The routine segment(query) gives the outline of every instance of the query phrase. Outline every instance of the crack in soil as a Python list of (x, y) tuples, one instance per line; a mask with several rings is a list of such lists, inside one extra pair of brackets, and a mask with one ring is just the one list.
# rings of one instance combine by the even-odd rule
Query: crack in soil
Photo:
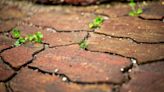
[[(29, 64), (35, 59), (35, 55), (36, 55), (41, 52), (44, 51), (45, 47), (43, 45), (43, 49), (36, 51), (32, 54), (32, 59), (28, 61), (26, 61), (28, 62), (22, 65), (18, 68), (13, 67), (10, 63), (6, 62), (2, 56), (0, 56), (4, 63), (11, 67), (13, 70), (18, 71), (23, 67), (24, 67)], [(6, 50), (9, 50), (13, 48), (15, 47), (13, 47), (9, 49)], [(4, 51), (6, 51), (5, 49)]]
[[(126, 74), (126, 75), (128, 78), (128, 80), (124, 82), (120, 85), (120, 87), (124, 86), (122, 85), (128, 83), (130, 80), (131, 82), (131, 76), (129, 74), (131, 71), (132, 70), (139, 67), (139, 66), (147, 64), (155, 63), (159, 62), (163, 62), (164, 59), (160, 59), (162, 60), (155, 60), (151, 62), (143, 63), (142, 64), (132, 63), (132, 65), (133, 66), (129, 67), (130, 68), (126, 70), (124, 74)], [(132, 58), (131, 61), (133, 62)]]
[(111, 52), (107, 52), (101, 51), (90, 50), (86, 49), (86, 51), (93, 52), (102, 53), (110, 55), (119, 56), (125, 58), (131, 59), (133, 58), (136, 59), (133, 57), (129, 57), (119, 54)]
[(5, 82), (6, 83), (12, 79), (17, 75), (16, 71), (14, 74), (7, 79), (2, 82)]
[(48, 47), (51, 48), (63, 47), (73, 45), (79, 44), (81, 42), (77, 43), (73, 43), (62, 45), (50, 46), (49, 45), (51, 44), (45, 43), (48, 44)]
[(6, 92), (9, 92), (9, 89), (6, 83), (5, 84)]
[(9, 65), (9, 63), (4, 61), (2, 57), (0, 56), (1, 59), (4, 64), (13, 70), (14, 70), (14, 73), (5, 80), (0, 81), (1, 82), (5, 82), (5, 83), (9, 81), (14, 77), (15, 77), (16, 73), (17, 74), (13, 67), (12, 67), (10, 63)]
[(4, 64), (8, 65), (9, 67), (15, 71), (17, 70), (10, 64), (10, 63), (5, 61), (1, 55), (0, 57)]
[(147, 18), (149, 19), (145, 18), (144, 18), (140, 16), (137, 17), (143, 20), (148, 20), (152, 21), (153, 20), (157, 20), (162, 22), (164, 20), (162, 19), (157, 19), (153, 18), (151, 19)]
[(69, 44), (60, 45), (52, 46), (51, 47), (49, 43), (43, 43), (49, 46), (48, 47), (48, 48), (52, 48), (63, 47), (67, 46), (74, 45), (78, 44), (79, 45), (81, 41), (83, 41), (87, 39), (89, 37), (89, 33), (87, 31), (87, 34), (82, 40), (78, 42), (74, 42)]
[(14, 46), (11, 46), (7, 48), (1, 50), (0, 53), (1, 53), (7, 50), (14, 48)]
[(99, 35), (107, 36), (106, 37), (116, 38), (121, 39), (119, 38), (123, 39), (130, 40), (135, 43), (138, 44), (164, 44), (164, 42), (163, 41), (159, 42), (161, 41), (157, 42), (143, 42), (145, 41), (141, 42), (137, 41), (130, 37), (125, 37), (115, 36), (103, 33), (96, 32), (92, 32)]
[(164, 58), (161, 59), (148, 61), (138, 64), (139, 65), (152, 64), (150, 63), (162, 62), (164, 61)]
[(28, 61), (24, 64), (20, 66), (21, 67), (17, 69), (19, 70), (23, 67), (25, 67), (33, 62), (33, 60), (35, 60), (37, 54), (45, 50), (45, 47), (43, 47), (43, 49), (37, 51), (32, 54), (32, 59)]
[(11, 86), (10, 83), (11, 82), (9, 82), (5, 84), (7, 92), (14, 92), (14, 91)]
[(5, 31), (0, 32), (0, 35), (3, 35), (7, 33), (11, 32), (11, 31), (13, 28), (10, 29)]
[(45, 46), (44, 45), (43, 49), (40, 50), (33, 53), (32, 55), (32, 59), (28, 61), (24, 64), (22, 65), (18, 68), (13, 67), (12, 65), (4, 60), (3, 57), (0, 56), (1, 60), (2, 58), (3, 63), (4, 63), (9, 66), (13, 71), (14, 69), (14, 74), (12, 75), (7, 79), (2, 82), (6, 82), (4, 83), (8, 82), (14, 78), (18, 73), (18, 71), (19, 71), (24, 67), (29, 66), (27, 65), (33, 62), (33, 60), (35, 60), (37, 54), (45, 50)]
[[(117, 92), (120, 92), (120, 88), (125, 84), (129, 83), (131, 80), (132, 79), (130, 75), (129, 74), (133, 68), (138, 67), (137, 60), (136, 59), (132, 58), (131, 60), (132, 64), (128, 67), (125, 67), (128, 69), (125, 69), (125, 71), (123, 73), (126, 78), (124, 81), (125, 82), (122, 82), (120, 86), (119, 87), (118, 89), (117, 87)], [(133, 61), (135, 60), (135, 62)]]
[(141, 63), (138, 63), (138, 59), (134, 57), (129, 57), (119, 54), (111, 52), (106, 52), (100, 51), (90, 50), (86, 49), (86, 51), (94, 52), (101, 53), (105, 53), (110, 55), (119, 56), (130, 59), (133, 59), (137, 61), (135, 62), (139, 65), (147, 64), (151, 63), (164, 61), (164, 58), (151, 60), (152, 61), (147, 60), (149, 61), (145, 61)]

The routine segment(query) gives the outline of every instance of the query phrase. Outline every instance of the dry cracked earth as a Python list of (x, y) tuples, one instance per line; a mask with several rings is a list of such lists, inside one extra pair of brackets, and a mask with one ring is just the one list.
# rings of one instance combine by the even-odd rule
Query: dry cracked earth
[[(130, 7), (126, 4), (119, 3), (110, 5), (110, 4), (105, 5), (80, 7), (72, 6), (48, 6), (38, 5), (23, 1), (1, 0), (0, 3), (0, 92), (164, 92), (164, 25), (163, 21), (164, 15), (164, 7), (163, 2), (149, 2), (143, 6), (144, 13), (137, 17), (131, 17), (127, 15), (130, 10)], [(35, 43), (26, 43), (18, 47), (13, 46), (16, 40), (11, 35), (11, 30), (16, 27), (20, 30), (23, 36), (40, 31), (44, 36), (43, 43), (39, 44)], [(88, 24), (97, 16), (101, 16), (105, 18), (105, 20), (101, 26), (101, 28), (93, 30), (88, 27)], [(88, 47), (85, 50), (80, 48), (79, 44), (83, 40), (87, 40)]]

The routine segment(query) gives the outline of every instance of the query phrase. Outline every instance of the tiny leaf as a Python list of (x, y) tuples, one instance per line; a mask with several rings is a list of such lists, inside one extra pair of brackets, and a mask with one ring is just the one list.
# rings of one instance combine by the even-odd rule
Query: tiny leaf
[(35, 35), (39, 38), (43, 38), (43, 34), (41, 32), (37, 32)]
[(21, 45), (18, 39), (17, 39), (15, 43), (13, 44), (17, 47)]
[(12, 33), (11, 31), (12, 37), (16, 38), (19, 38), (20, 37), (20, 33), (19, 29), (16, 28), (12, 29)]
[(129, 16), (135, 16), (135, 12), (131, 11), (129, 12)]
[(32, 34), (29, 34), (27, 37), (27, 38), (29, 41), (33, 41), (34, 38)]
[(89, 28), (94, 28), (94, 24), (92, 23), (90, 23), (89, 26)]
[(88, 45), (85, 40), (84, 40), (80, 42), (80, 48), (85, 49), (89, 46)]
[(26, 42), (25, 38), (22, 38), (22, 37), (18, 39), (21, 44)]
[(143, 13), (143, 11), (140, 7), (137, 11), (137, 14), (139, 14)]
[(128, 4), (132, 7), (135, 7), (136, 5), (136, 3), (135, 2), (131, 2)]
[(95, 29), (96, 28), (100, 28), (100, 25), (104, 22), (104, 18), (102, 17), (96, 17), (93, 21), (93, 22), (89, 24), (89, 28)]

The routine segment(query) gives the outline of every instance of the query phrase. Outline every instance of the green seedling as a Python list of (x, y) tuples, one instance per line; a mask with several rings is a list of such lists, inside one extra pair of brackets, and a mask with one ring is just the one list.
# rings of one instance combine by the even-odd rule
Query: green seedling
[(33, 34), (29, 34), (25, 39), (31, 42), (41, 43), (42, 42), (43, 34), (40, 32), (36, 32), (36, 33), (32, 35)]
[(129, 6), (133, 9), (129, 12), (129, 16), (139, 16), (142, 12), (143, 14), (143, 10), (140, 8), (137, 9), (136, 6), (136, 2), (135, 4), (134, 0), (130, 0)]
[(42, 42), (43, 34), (41, 32), (37, 32), (35, 33), (35, 37), (34, 41), (38, 43), (41, 43)]
[(22, 37), (20, 31), (18, 29), (14, 28), (11, 33), (12, 33), (12, 37), (16, 38), (17, 40), (14, 44), (16, 47), (21, 45), (28, 41), (30, 42), (41, 43), (42, 42), (43, 34), (41, 32), (37, 32), (34, 34), (30, 34), (25, 37)]
[(87, 42), (84, 40), (79, 43), (81, 44), (79, 44), (81, 49), (86, 49), (88, 46)]
[(102, 17), (97, 17), (89, 24), (89, 28), (93, 29), (100, 28), (100, 25), (104, 22), (104, 18)]
[(17, 38), (17, 41), (13, 44), (17, 47), (20, 46), (20, 45), (25, 43), (26, 42), (25, 38), (20, 37), (18, 40)]
[(12, 28), (12, 33), (11, 33), (13, 38), (19, 38), (20, 36), (20, 30), (16, 28), (14, 28), (13, 30)]

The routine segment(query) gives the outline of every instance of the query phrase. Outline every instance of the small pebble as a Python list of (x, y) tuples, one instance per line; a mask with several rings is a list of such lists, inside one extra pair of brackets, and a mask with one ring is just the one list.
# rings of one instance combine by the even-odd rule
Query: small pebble
[(138, 25), (138, 29), (141, 29), (140, 25), (139, 27)]
[(54, 71), (56, 74), (59, 70), (60, 69), (55, 69)]
[(37, 72), (38, 72), (38, 69), (33, 70)]
[(107, 20), (110, 18), (105, 16), (103, 17), (106, 21)]
[(47, 28), (46, 30), (50, 32), (57, 32), (55, 30), (51, 28)]
[(122, 40), (122, 38), (119, 38), (119, 40)]
[(31, 27), (34, 25), (31, 23), (28, 25)]
[(113, 38), (110, 36), (108, 36), (108, 38)]
[(134, 59), (131, 59), (132, 63), (135, 64), (138, 62)]
[(122, 73), (124, 70), (124, 68), (119, 69), (121, 70)]
[(63, 77), (62, 80), (63, 81), (65, 81), (63, 82), (67, 81), (67, 78), (65, 77)]
[(129, 69), (128, 72), (131, 72), (133, 70)]
[(105, 38), (102, 38), (102, 40), (105, 40)]

